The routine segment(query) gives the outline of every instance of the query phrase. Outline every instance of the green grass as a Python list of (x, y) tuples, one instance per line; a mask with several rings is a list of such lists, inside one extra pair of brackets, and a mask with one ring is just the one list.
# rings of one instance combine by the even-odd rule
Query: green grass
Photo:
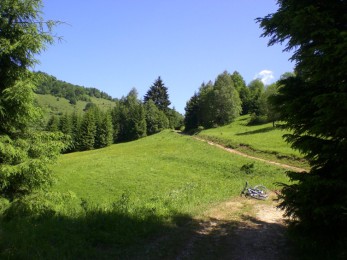
[(292, 149), (288, 143), (283, 139), (283, 135), (290, 132), (281, 129), (277, 127), (273, 127), (271, 123), (249, 126), (248, 124), (250, 117), (247, 115), (238, 118), (231, 124), (221, 127), (204, 130), (197, 135), (202, 138), (217, 142), (218, 143), (241, 151), (251, 155), (290, 164), (298, 167), (309, 168), (307, 161), (303, 160), (303, 156), (299, 151)]
[[(276, 189), (275, 182), (288, 182), (283, 169), (260, 162), (255, 162), (253, 174), (246, 174), (240, 169), (243, 165), (252, 163), (252, 160), (228, 153), (216, 147), (170, 131), (166, 131), (134, 142), (114, 145), (98, 150), (63, 155), (54, 167), (54, 173), (58, 178), (51, 192), (65, 193), (69, 192), (76, 195), (63, 197), (54, 211), (45, 209), (45, 199), (35, 205), (43, 208), (44, 214), (29, 218), (21, 217), (8, 222), (2, 221), (2, 232), (0, 238), (0, 256), (7, 258), (45, 258), (70, 259), (83, 258), (87, 259), (98, 258), (136, 257), (145, 258), (165, 258), (176, 253), (172, 251), (183, 243), (187, 224), (194, 225), (194, 218), (204, 210), (217, 203), (239, 195), (246, 180), (253, 184), (262, 184), (271, 189)], [(168, 234), (179, 239), (164, 239)], [(161, 242), (156, 242), (159, 237)]]

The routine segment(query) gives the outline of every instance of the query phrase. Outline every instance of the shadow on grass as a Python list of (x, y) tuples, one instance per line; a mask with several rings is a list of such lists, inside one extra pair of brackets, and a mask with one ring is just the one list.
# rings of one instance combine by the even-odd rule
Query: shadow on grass
[[(293, 247), (288, 241), (285, 235), (285, 229), (281, 224), (262, 220), (246, 215), (241, 216), (241, 220), (224, 220), (213, 218), (201, 220), (195, 219), (188, 215), (170, 212), (170, 215), (162, 216), (150, 211), (143, 212), (141, 208), (140, 212), (122, 212), (95, 210), (90, 210), (74, 217), (54, 216), (41, 216), (33, 218), (17, 218), (10, 221), (0, 221), (0, 259), (7, 259), (302, 259), (300, 253), (293, 254)], [(305, 255), (309, 255), (306, 251)]]
[(181, 214), (173, 214), (170, 218), (157, 216), (154, 212), (121, 212), (98, 210), (87, 211), (74, 217), (58, 216), (37, 216), (34, 218), (16, 218), (9, 221), (1, 221), (0, 248), (0, 258), (5, 259), (85, 259), (144, 258), (151, 255), (161, 255), (162, 253), (157, 250), (159, 246), (155, 246), (158, 237), (171, 234), (182, 227), (186, 223), (190, 223), (192, 220), (190, 216)]
[(272, 131), (276, 129), (275, 127), (267, 127), (259, 129), (251, 131), (249, 131), (235, 134), (238, 135), (242, 136), (245, 135), (250, 135), (255, 134), (264, 133)]
[(264, 243), (274, 243), (273, 239), (279, 244), (278, 236), (263, 237), (266, 232), (278, 230), (276, 224), (263, 223), (255, 219), (248, 218), (247, 221), (251, 221), (258, 225), (266, 227), (265, 231), (255, 228), (241, 228), (244, 220), (240, 222), (231, 220), (224, 221), (217, 219), (197, 220), (188, 215), (174, 213), (169, 216), (163, 217), (157, 215), (153, 212), (138, 212), (129, 214), (125, 212), (107, 212), (100, 210), (91, 210), (82, 215), (74, 217), (54, 216), (42, 216), (34, 218), (19, 218), (1, 223), (0, 246), (0, 257), (4, 259), (203, 259), (225, 259), (239, 254), (244, 248), (244, 243), (248, 243), (239, 233), (247, 233), (252, 237), (256, 237), (260, 247), (250, 246), (248, 247), (260, 256), (263, 249), (260, 245)]

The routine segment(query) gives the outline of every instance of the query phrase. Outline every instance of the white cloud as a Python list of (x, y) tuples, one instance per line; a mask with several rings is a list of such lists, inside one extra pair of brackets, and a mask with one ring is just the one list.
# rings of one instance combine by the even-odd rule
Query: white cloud
[(264, 84), (265, 85), (271, 84), (274, 80), (274, 75), (273, 71), (267, 70), (263, 70), (261, 71), (255, 75), (255, 79), (260, 79)]

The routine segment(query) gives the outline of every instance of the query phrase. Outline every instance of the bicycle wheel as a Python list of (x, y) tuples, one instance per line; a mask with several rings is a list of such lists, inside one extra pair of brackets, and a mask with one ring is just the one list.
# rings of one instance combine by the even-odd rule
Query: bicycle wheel
[(255, 190), (260, 194), (264, 195), (268, 195), (268, 190), (265, 186), (261, 185), (258, 185), (253, 188)]

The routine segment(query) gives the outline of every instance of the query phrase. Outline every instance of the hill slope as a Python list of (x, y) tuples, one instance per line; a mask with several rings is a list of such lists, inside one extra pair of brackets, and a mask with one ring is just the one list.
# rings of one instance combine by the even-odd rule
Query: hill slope
[(48, 94), (43, 95), (41, 94), (36, 94), (36, 100), (38, 105), (43, 109), (44, 117), (47, 122), (47, 119), (54, 115), (58, 116), (67, 113), (72, 113), (75, 111), (81, 114), (88, 103), (93, 103), (103, 110), (106, 110), (115, 107), (116, 103), (114, 101), (102, 98), (90, 97), (90, 101), (81, 101), (83, 100), (76, 101), (76, 104), (71, 104), (70, 101), (62, 97), (56, 97), (52, 95)]
[[(103, 149), (85, 152), (80, 152), (63, 155), (53, 170), (57, 177), (57, 182), (51, 191), (67, 194), (59, 204), (40, 218), (17, 220), (13, 222), (3, 223), (2, 235), (7, 239), (1, 241), (2, 257), (24, 258), (27, 254), (34, 258), (41, 256), (72, 259), (81, 258), (91, 259), (96, 256), (100, 258), (127, 258), (145, 256), (158, 258), (165, 258), (177, 254), (171, 250), (184, 247), (184, 238), (196, 225), (194, 218), (208, 208), (217, 203), (233, 197), (238, 197), (246, 180), (253, 184), (263, 184), (274, 190), (274, 182), (287, 182), (284, 169), (256, 161), (253, 172), (246, 174), (241, 167), (252, 162), (252, 160), (234, 155), (200, 141), (167, 130), (158, 134), (132, 142), (113, 145)], [(43, 210), (51, 204), (47, 202), (38, 205)]]
[(307, 162), (303, 159), (303, 155), (299, 151), (292, 149), (288, 143), (286, 143), (282, 136), (289, 132), (276, 127), (273, 127), (271, 123), (266, 124), (249, 126), (248, 122), (250, 118), (249, 115), (239, 117), (234, 123), (221, 127), (209, 129), (201, 131), (198, 135), (201, 138), (215, 142), (228, 147), (236, 149), (245, 153), (266, 159), (268, 159), (307, 169), (309, 167)]

